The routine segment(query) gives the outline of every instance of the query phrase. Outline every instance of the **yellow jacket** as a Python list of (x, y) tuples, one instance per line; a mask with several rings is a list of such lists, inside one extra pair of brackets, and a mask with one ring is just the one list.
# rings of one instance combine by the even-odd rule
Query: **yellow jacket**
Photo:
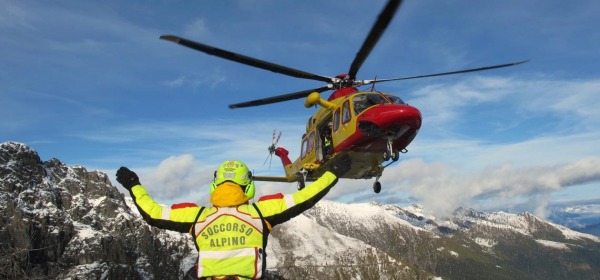
[(205, 207), (190, 203), (175, 204), (169, 207), (159, 204), (150, 197), (142, 185), (137, 185), (131, 188), (131, 195), (141, 215), (150, 225), (165, 229), (186, 233), (191, 233), (194, 238), (199, 253), (197, 269), (199, 277), (214, 277), (237, 276), (241, 279), (260, 279), (264, 274), (266, 267), (266, 255), (267, 237), (272, 227), (287, 221), (313, 206), (337, 183), (337, 178), (332, 172), (326, 172), (317, 180), (299, 191), (289, 195), (277, 194), (261, 197), (256, 203), (248, 204), (248, 199), (239, 186), (232, 183), (226, 182), (217, 187), (211, 196), (211, 202), (213, 206)]

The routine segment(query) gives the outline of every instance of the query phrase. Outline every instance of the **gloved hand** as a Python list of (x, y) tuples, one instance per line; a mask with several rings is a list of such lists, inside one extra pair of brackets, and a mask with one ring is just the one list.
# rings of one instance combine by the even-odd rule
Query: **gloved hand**
[(139, 179), (136, 173), (130, 170), (126, 167), (120, 167), (116, 174), (116, 178), (119, 183), (125, 188), (130, 191), (132, 187), (136, 185), (139, 185), (140, 183)]
[(332, 172), (338, 178), (342, 177), (345, 174), (350, 170), (352, 162), (352, 158), (347, 154), (342, 154), (334, 158), (331, 164), (331, 168), (330, 172)]

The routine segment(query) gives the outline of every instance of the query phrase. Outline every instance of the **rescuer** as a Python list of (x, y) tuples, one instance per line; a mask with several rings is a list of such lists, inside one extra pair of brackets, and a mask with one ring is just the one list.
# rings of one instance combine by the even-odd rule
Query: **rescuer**
[(255, 196), (255, 185), (252, 179), (252, 174), (244, 163), (236, 160), (228, 160), (222, 163), (214, 174), (214, 179), (210, 186), (210, 201), (213, 205), (205, 207), (190, 203), (175, 204), (169, 207), (161, 205), (152, 199), (141, 184), (136, 173), (123, 166), (116, 173), (117, 181), (129, 191), (142, 216), (150, 225), (165, 229), (192, 234), (199, 252), (197, 266), (186, 273), (186, 279), (214, 280), (219, 279), (261, 279), (266, 272), (266, 250), (268, 235), (272, 227), (287, 221), (313, 206), (324, 196), (351, 167), (351, 157), (345, 154), (333, 159), (330, 171), (324, 173), (319, 179), (297, 192), (286, 195), (280, 193), (261, 197), (257, 202), (250, 204), (249, 200)]

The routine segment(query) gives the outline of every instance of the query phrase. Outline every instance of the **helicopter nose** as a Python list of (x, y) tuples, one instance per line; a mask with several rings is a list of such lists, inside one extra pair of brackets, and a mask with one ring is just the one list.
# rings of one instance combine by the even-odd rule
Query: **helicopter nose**
[(362, 133), (368, 136), (375, 136), (383, 134), (389, 134), (390, 131), (395, 131), (397, 130), (406, 131), (410, 130), (415, 131), (420, 128), (422, 120), (420, 111), (416, 108), (405, 104), (394, 104), (390, 105), (374, 106), (364, 111), (358, 118), (358, 126)]

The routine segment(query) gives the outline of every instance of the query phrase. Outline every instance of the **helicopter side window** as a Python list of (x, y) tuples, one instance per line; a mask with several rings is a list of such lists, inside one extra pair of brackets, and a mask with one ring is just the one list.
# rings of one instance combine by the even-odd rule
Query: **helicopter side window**
[[(303, 137), (302, 144), (301, 153), (301, 157), (302, 159), (306, 157), (308, 150), (308, 142), (306, 137)], [(304, 136), (306, 136), (305, 134)]]
[(342, 111), (342, 122), (343, 124), (349, 122), (351, 118), (350, 105), (349, 101), (347, 101), (343, 104)]
[(339, 129), (340, 110), (339, 107), (335, 112), (333, 116), (333, 131), (337, 131), (338, 127)]

